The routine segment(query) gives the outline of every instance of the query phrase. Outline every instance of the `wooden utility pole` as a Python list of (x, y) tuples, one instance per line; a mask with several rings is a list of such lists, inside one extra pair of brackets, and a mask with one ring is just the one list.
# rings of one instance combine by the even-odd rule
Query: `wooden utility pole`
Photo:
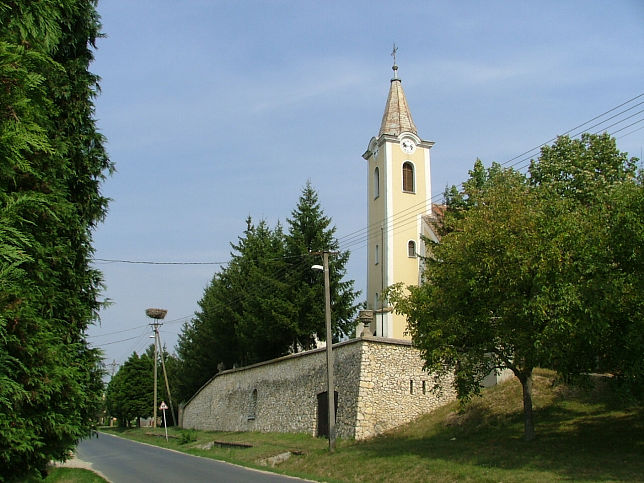
[(330, 293), (329, 258), (330, 251), (310, 253), (313, 255), (323, 254), (323, 266), (315, 265), (311, 268), (319, 270), (322, 269), (324, 273), (325, 307), (326, 331), (327, 379), (328, 413), (328, 422), (329, 452), (333, 453), (335, 449), (335, 402), (334, 365), (332, 347), (332, 335), (331, 316)]
[(334, 381), (332, 343), (331, 313), (330, 298), (330, 289), (329, 266), (328, 260), (329, 252), (324, 251), (323, 256), (325, 294), (326, 339), (327, 370), (328, 390), (328, 416), (329, 420), (328, 424), (329, 432), (329, 450), (331, 453), (335, 451), (335, 400)]
[[(162, 365), (163, 372), (165, 383), (167, 394), (174, 425), (177, 426), (176, 418), (174, 413), (172, 400), (169, 385), (166, 368), (165, 364), (163, 351), (163, 347), (161, 343), (160, 335), (157, 331), (158, 342), (158, 346), (162, 348), (160, 353), (160, 357)], [(164, 415), (165, 418), (165, 412)]]
[(153, 372), (154, 376), (153, 395), (153, 405), (154, 409), (153, 414), (153, 428), (156, 428), (157, 424), (157, 371), (158, 349), (157, 341), (158, 335), (158, 329), (159, 323), (155, 321), (155, 322), (151, 324), (153, 326), (154, 334), (154, 353)]
[(163, 324), (159, 321), (164, 318), (167, 313), (167, 310), (163, 309), (150, 308), (145, 310), (146, 315), (155, 321), (149, 324), (153, 327), (155, 341), (154, 352), (154, 360), (153, 369), (154, 381), (153, 392), (154, 390), (153, 399), (153, 427), (157, 428), (157, 370), (158, 350), (158, 346), (157, 342), (159, 337), (158, 327)]

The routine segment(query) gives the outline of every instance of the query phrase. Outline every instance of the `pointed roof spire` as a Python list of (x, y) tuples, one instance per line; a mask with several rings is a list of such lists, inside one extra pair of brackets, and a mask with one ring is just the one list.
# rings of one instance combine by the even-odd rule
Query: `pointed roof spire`
[(396, 54), (398, 49), (394, 42), (392, 54), (394, 61), (392, 68), (394, 76), (391, 80), (391, 84), (389, 93), (379, 132), (379, 136), (383, 134), (398, 135), (402, 132), (411, 132), (417, 135), (417, 130), (411, 115), (402, 86), (401, 81), (397, 76), (398, 67), (396, 63)]

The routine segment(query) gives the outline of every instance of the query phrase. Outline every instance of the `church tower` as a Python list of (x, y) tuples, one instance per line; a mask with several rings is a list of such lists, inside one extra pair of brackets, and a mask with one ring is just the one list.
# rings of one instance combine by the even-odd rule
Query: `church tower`
[(430, 150), (434, 143), (420, 138), (410, 112), (398, 73), (394, 48), (393, 76), (378, 136), (372, 138), (363, 157), (368, 163), (367, 177), (368, 187), (368, 246), (367, 309), (373, 311), (374, 315), (369, 328), (372, 335), (398, 339), (410, 339), (405, 333), (407, 324), (404, 316), (395, 313), (381, 294), (388, 286), (401, 282), (406, 286), (419, 284), (421, 271), (419, 255), (424, 255), (424, 245), (420, 234), (425, 232), (425, 216), (431, 212)]

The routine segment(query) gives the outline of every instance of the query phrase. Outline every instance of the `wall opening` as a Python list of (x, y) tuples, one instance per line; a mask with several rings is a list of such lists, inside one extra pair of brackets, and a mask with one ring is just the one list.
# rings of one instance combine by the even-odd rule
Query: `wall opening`
[[(318, 416), (317, 421), (317, 437), (328, 437), (329, 432), (328, 421), (328, 393), (327, 391), (317, 394), (317, 412)], [(338, 392), (334, 390), (334, 397), (335, 419), (337, 423), (338, 405)]]
[(256, 418), (257, 402), (258, 393), (257, 395), (257, 389), (253, 389), (251, 395), (249, 407), (248, 420), (255, 420)]
[(407, 161), (403, 164), (402, 169), (403, 187), (403, 192), (414, 193), (415, 191), (414, 167), (412, 163)]
[(416, 249), (416, 245), (415, 241), (411, 240), (410, 240), (407, 245), (408, 257), (413, 258), (415, 258), (417, 255)]
[(380, 194), (380, 182), (379, 169), (377, 166), (374, 170), (373, 183), (374, 195), (374, 199), (378, 198)]

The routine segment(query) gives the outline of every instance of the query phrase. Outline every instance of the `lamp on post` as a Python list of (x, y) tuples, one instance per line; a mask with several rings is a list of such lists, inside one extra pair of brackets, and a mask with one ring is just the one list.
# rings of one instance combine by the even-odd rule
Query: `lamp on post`
[(331, 317), (329, 271), (328, 261), (329, 251), (323, 251), (323, 266), (317, 265), (310, 267), (315, 270), (322, 270), (324, 274), (325, 304), (326, 332), (327, 377), (328, 387), (327, 386), (328, 406), (328, 424), (329, 450), (331, 453), (335, 451), (335, 408), (333, 363), (332, 342)]

